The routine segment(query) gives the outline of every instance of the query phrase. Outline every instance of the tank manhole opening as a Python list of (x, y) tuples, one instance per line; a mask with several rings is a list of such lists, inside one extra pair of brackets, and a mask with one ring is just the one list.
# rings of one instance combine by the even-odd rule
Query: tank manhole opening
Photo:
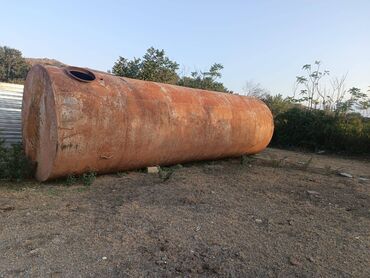
[(65, 70), (67, 74), (76, 79), (83, 82), (90, 82), (96, 79), (95, 75), (92, 72), (83, 68), (73, 67), (67, 67)]

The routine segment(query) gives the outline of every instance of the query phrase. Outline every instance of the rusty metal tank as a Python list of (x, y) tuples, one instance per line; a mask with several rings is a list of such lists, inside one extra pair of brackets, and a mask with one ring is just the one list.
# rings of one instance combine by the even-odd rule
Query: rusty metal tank
[(255, 98), (138, 80), (115, 76), (102, 72), (76, 67), (59, 68), (51, 66), (36, 65), (32, 68), (27, 77), (23, 99), (22, 120), (22, 130), (23, 142), (26, 154), (36, 165), (36, 179), (43, 181), (72, 174), (79, 174), (89, 171), (104, 173), (127, 170), (156, 165), (168, 165), (189, 161), (215, 159), (256, 153), (266, 148), (273, 134), (273, 117), (267, 106), (261, 101)]

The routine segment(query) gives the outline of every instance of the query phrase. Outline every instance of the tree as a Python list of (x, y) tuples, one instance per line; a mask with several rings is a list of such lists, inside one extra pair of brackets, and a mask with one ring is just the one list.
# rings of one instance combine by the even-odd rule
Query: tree
[(266, 99), (270, 94), (268, 90), (262, 87), (261, 87), (260, 83), (257, 83), (252, 80), (246, 82), (244, 87), (243, 88), (243, 94), (247, 96), (252, 96), (261, 99)]
[(26, 77), (28, 71), (30, 67), (22, 56), (21, 51), (6, 46), (2, 47), (0, 45), (0, 81), (5, 82), (18, 82), (23, 83)]
[(222, 77), (221, 70), (223, 69), (223, 65), (219, 64), (220, 63), (215, 63), (210, 67), (209, 71), (205, 72), (199, 71), (192, 72), (190, 77), (186, 76), (182, 77), (178, 82), (178, 85), (187, 87), (203, 89), (224, 92), (233, 93), (227, 89), (222, 83), (216, 80)]
[(178, 63), (169, 59), (166, 55), (164, 50), (156, 49), (152, 47), (146, 50), (145, 55), (141, 58), (136, 58), (129, 60), (125, 58), (120, 56), (118, 60), (115, 63), (112, 69), (112, 73), (116, 75), (121, 76), (138, 79), (159, 82), (172, 84), (176, 84), (179, 78), (177, 72), (179, 67)]
[(216, 63), (211, 66), (209, 70), (205, 72), (199, 71), (192, 72), (190, 76), (184, 76), (180, 78), (177, 72), (179, 68), (179, 64), (176, 62), (169, 59), (166, 55), (164, 49), (160, 50), (150, 47), (142, 58), (134, 58), (130, 60), (120, 56), (113, 66), (112, 71), (114, 75), (122, 76), (130, 78), (159, 82), (163, 83), (174, 84), (181, 86), (231, 93), (218, 79), (221, 78), (221, 70), (223, 69), (223, 65)]
[(330, 75), (328, 70), (321, 71), (321, 61), (315, 61), (313, 65), (309, 64), (305, 64), (302, 68), (306, 73), (306, 75), (298, 76), (296, 78), (297, 89), (301, 84), (303, 87), (299, 93), (302, 97), (297, 101), (301, 102), (303, 101), (308, 103), (308, 107), (311, 109), (313, 108), (317, 108), (317, 105), (321, 103), (325, 110), (327, 106), (327, 95), (325, 89), (322, 88), (321, 82), (324, 77)]
[(176, 84), (179, 78), (176, 72), (179, 68), (179, 64), (175, 61), (171, 61), (165, 54), (165, 52), (162, 48), (162, 50), (155, 49), (151, 46), (143, 57), (142, 66), (142, 70), (141, 74), (143, 80), (148, 80), (172, 84)]
[(266, 104), (270, 109), (272, 113), (274, 118), (279, 115), (284, 113), (293, 108), (299, 108), (302, 106), (294, 102), (292, 102), (290, 98), (285, 98), (280, 94), (274, 95), (266, 94), (261, 97), (257, 97), (259, 98), (266, 103)]
[(132, 59), (134, 60), (129, 60), (125, 58), (120, 56), (118, 60), (115, 63), (112, 69), (112, 73), (119, 76), (122, 76), (130, 78), (140, 79), (140, 75), (141, 67), (140, 62), (141, 64), (141, 59), (137, 58)]
[(329, 77), (329, 70), (321, 70), (321, 61), (315, 61), (313, 65), (309, 64), (304, 65), (302, 68), (306, 73), (306, 75), (296, 76), (296, 90), (301, 89), (298, 98), (295, 91), (291, 100), (300, 103), (306, 103), (309, 109), (321, 109), (329, 111), (333, 111), (339, 114), (344, 114), (355, 111), (355, 110), (364, 112), (368, 110), (370, 106), (370, 98), (367, 98), (367, 94), (362, 93), (360, 89), (354, 87), (347, 90), (345, 87), (346, 74), (339, 78), (334, 78), (328, 79), (323, 77)]
[(362, 93), (360, 89), (355, 87), (350, 88), (348, 91), (350, 98), (346, 100), (341, 102), (337, 104), (336, 112), (345, 114), (350, 112), (354, 112), (356, 109), (361, 111), (365, 111), (369, 108), (370, 104), (370, 98), (367, 98), (367, 94), (366, 93)]

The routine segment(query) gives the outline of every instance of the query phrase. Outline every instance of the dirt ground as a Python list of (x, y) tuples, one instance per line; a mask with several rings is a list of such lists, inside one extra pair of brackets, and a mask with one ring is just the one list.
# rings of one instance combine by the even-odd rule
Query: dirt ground
[[(167, 180), (154, 173), (132, 172), (99, 176), (90, 187), (80, 184), (67, 186), (63, 181), (40, 184), (31, 181), (18, 184), (0, 182), (0, 277), (241, 277), (370, 277), (370, 161), (363, 159), (346, 159), (334, 156), (316, 155), (269, 149), (261, 154), (243, 159), (234, 159), (188, 164), (174, 168), (171, 176)], [(339, 171), (351, 174), (352, 178), (340, 176)]]

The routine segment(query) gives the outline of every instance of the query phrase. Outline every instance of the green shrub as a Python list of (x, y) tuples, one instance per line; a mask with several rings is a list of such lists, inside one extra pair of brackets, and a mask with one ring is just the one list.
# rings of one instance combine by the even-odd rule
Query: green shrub
[(64, 180), (65, 184), (68, 186), (79, 184), (84, 184), (82, 185), (88, 186), (92, 185), (96, 178), (96, 172), (90, 171), (79, 175), (73, 174), (69, 174)]
[(284, 111), (274, 115), (275, 129), (271, 145), (281, 147), (295, 147), (305, 149), (312, 151), (323, 150), (327, 150), (335, 152), (343, 152), (356, 154), (361, 153), (370, 153), (370, 121), (357, 113), (339, 114), (331, 111), (327, 111), (316, 109), (311, 110), (301, 106), (294, 105)]
[(81, 179), (83, 183), (85, 186), (89, 186), (93, 183), (96, 178), (96, 173), (94, 172), (89, 172), (82, 174)]
[(161, 180), (164, 181), (168, 180), (172, 175), (174, 172), (176, 168), (176, 165), (172, 167), (161, 167), (159, 168), (159, 172), (158, 174)]
[(69, 185), (73, 185), (77, 183), (78, 181), (78, 177), (77, 177), (73, 174), (71, 174), (67, 176), (66, 180), (66, 184)]
[(14, 144), (10, 147), (6, 147), (3, 140), (0, 138), (0, 179), (13, 180), (20, 181), (26, 178), (31, 177), (33, 172), (33, 168), (31, 164), (26, 157), (23, 151), (23, 148), (21, 144)]

